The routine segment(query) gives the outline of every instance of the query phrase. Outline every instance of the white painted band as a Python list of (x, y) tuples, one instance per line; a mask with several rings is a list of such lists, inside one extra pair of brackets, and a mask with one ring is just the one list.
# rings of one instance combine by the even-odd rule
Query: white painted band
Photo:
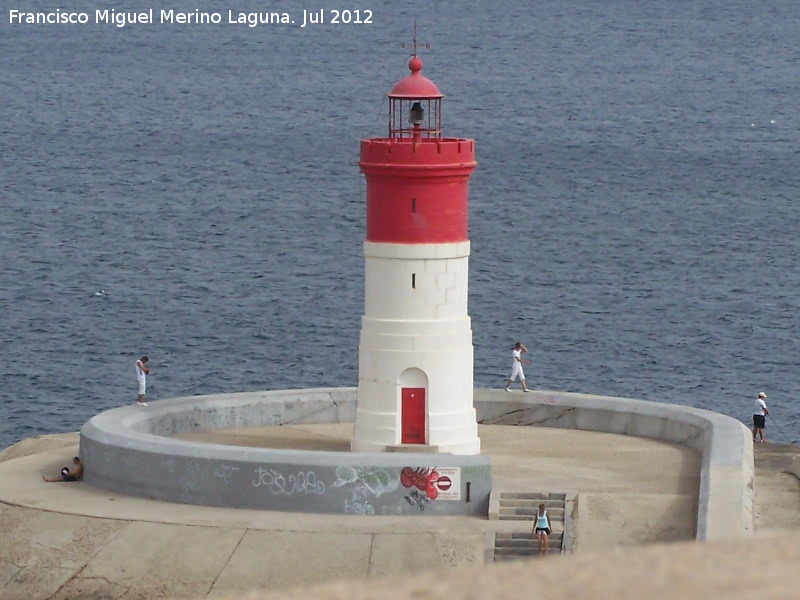
[(364, 253), (366, 257), (395, 259), (444, 259), (468, 257), (470, 253), (470, 241), (453, 243), (433, 244), (395, 244), (379, 243), (364, 241)]

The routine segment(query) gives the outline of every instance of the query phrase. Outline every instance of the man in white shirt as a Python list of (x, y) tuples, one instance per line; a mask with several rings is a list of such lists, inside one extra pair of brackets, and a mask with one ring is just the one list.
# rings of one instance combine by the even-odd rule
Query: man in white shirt
[(135, 368), (138, 385), (138, 394), (137, 403), (141, 406), (148, 406), (145, 401), (146, 383), (146, 376), (150, 370), (145, 366), (149, 359), (145, 354), (141, 359), (137, 360)]
[(525, 377), (522, 365), (525, 364), (529, 364), (529, 360), (524, 360), (521, 356), (523, 352), (527, 352), (527, 348), (521, 342), (517, 342), (514, 347), (512, 353), (512, 366), (511, 373), (505, 386), (504, 391), (511, 392), (510, 385), (519, 377), (523, 391), (528, 392), (529, 390), (526, 385)]
[(761, 443), (765, 442), (764, 436), (765, 418), (769, 413), (765, 401), (767, 396), (763, 391), (759, 393), (755, 402), (753, 418), (754, 427), (753, 428), (753, 441), (755, 441), (760, 434)]

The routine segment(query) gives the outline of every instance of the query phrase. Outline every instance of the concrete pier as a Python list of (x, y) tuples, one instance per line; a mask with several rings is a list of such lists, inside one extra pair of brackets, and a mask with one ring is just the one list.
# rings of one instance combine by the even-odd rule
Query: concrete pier
[[(419, 454), (410, 446), (405, 453), (338, 453), (288, 450), (281, 448), (238, 449), (175, 438), (187, 433), (212, 431), (224, 427), (255, 427), (269, 425), (341, 423), (352, 422), (356, 403), (356, 388), (328, 388), (186, 397), (159, 402), (145, 408), (130, 406), (108, 411), (91, 419), (81, 430), (81, 452), (87, 484), (113, 491), (155, 499), (211, 506), (336, 514), (364, 514), (487, 515), (492, 484), (488, 455)], [(700, 539), (739, 535), (753, 530), (753, 458), (749, 432), (741, 423), (718, 413), (685, 407), (621, 398), (542, 391), (527, 394), (475, 389), (475, 406), (479, 423), (524, 426), (528, 425), (624, 434), (682, 445), (702, 453), (696, 535)], [(446, 473), (454, 485), (445, 493), (424, 494), (424, 486), (412, 490), (407, 473)]]
[[(720, 415), (634, 401), (542, 392), (522, 395), (487, 390), (479, 394), (496, 412), (482, 413), (484, 421), (517, 421), (516, 425), (480, 424), (480, 436), (492, 466), (492, 490), (577, 492), (574, 519), (577, 533), (574, 558), (476, 569), (488, 556), (486, 541), (493, 534), (521, 527), (518, 523), (468, 516), (443, 516), (419, 519), (406, 516), (333, 515), (192, 506), (133, 497), (79, 483), (43, 483), (41, 475), (53, 475), (79, 451), (77, 433), (22, 441), (0, 455), (0, 514), (0, 598), (117, 598), (158, 597), (191, 598), (366, 598), (382, 580), (386, 598), (403, 598), (424, 583), (429, 598), (514, 597), (581, 598), (605, 598), (603, 590), (615, 590), (614, 598), (635, 598), (620, 587), (630, 576), (611, 583), (600, 563), (610, 560), (629, 569), (643, 561), (662, 573), (679, 568), (685, 555), (699, 562), (711, 544), (703, 544), (700, 558), (692, 545), (673, 544), (625, 554), (625, 547), (698, 538), (700, 508), (705, 499), (732, 491), (721, 515), (730, 518), (753, 447), (747, 438), (720, 450), (720, 423), (735, 437), (745, 427)], [(261, 449), (327, 451), (348, 446), (352, 423), (289, 423), (279, 426), (213, 428), (185, 434), (195, 443), (256, 445)], [(730, 553), (753, 530), (745, 527), (717, 536), (715, 526), (705, 527), (706, 535), (725, 539), (712, 545)], [(623, 428), (616, 434), (586, 430), (599, 424), (606, 428)], [(695, 572), (695, 587), (713, 574)], [(679, 436), (677, 442), (652, 438), (666, 433)], [(292, 589), (311, 584), (325, 585), (312, 591)], [(704, 469), (710, 480), (707, 494), (702, 487)], [(742, 524), (742, 506), (730, 522)], [(675, 411), (687, 411), (674, 426)], [(362, 586), (354, 580), (367, 579), (371, 582)]]

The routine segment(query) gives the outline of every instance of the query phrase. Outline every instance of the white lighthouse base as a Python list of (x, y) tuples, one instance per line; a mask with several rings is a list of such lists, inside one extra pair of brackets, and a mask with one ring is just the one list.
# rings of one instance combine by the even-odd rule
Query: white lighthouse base
[[(359, 352), (360, 372), (354, 434), (350, 448), (355, 452), (377, 452), (392, 451), (412, 445), (433, 447), (442, 453), (470, 455), (480, 453), (476, 413), (473, 407), (472, 370), (473, 360), (469, 317), (444, 323), (372, 320), (364, 317)], [(422, 443), (410, 444), (404, 441), (404, 389), (424, 390), (424, 435)], [(401, 328), (406, 335), (397, 335)]]
[(358, 452), (381, 452), (408, 445), (429, 446), (443, 453), (476, 454), (480, 452), (476, 415), (473, 405), (473, 355), (471, 321), (467, 313), (467, 293), (469, 241), (445, 244), (393, 244), (365, 242), (365, 315), (362, 320), (359, 354), (358, 399), (352, 450)]

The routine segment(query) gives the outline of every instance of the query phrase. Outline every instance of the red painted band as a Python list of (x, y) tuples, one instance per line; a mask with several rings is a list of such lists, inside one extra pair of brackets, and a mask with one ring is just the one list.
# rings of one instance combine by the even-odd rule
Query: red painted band
[(420, 244), (461, 242), (467, 240), (468, 196), (468, 179), (476, 164), (474, 160), (474, 144), (472, 140), (450, 139), (419, 143), (383, 139), (363, 140), (360, 167), (367, 180), (367, 242)]

